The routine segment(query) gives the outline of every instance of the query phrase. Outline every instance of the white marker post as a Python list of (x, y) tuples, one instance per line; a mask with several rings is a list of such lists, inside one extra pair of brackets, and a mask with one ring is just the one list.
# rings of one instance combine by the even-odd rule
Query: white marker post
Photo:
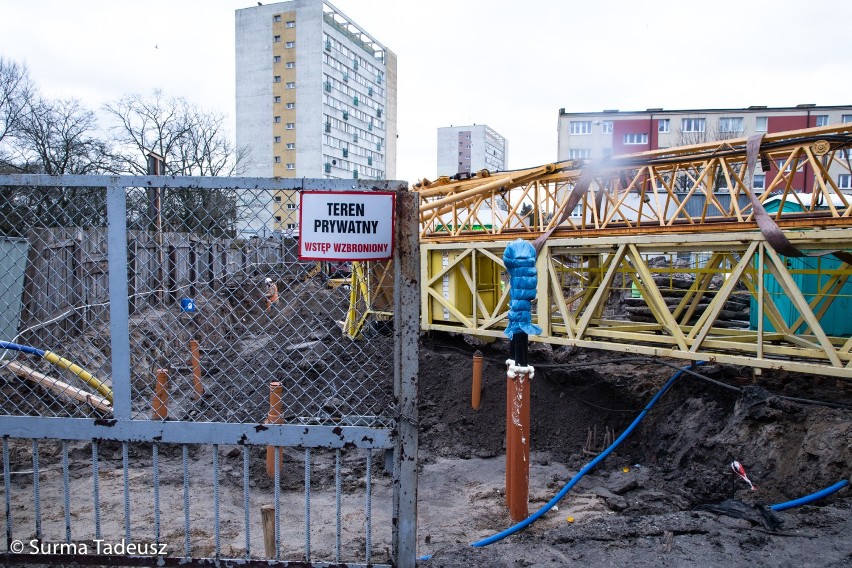
[(390, 259), (393, 255), (395, 194), (388, 192), (351, 192), (305, 191), (301, 193), (299, 236), (299, 258), (303, 260), (338, 261), (372, 261)]

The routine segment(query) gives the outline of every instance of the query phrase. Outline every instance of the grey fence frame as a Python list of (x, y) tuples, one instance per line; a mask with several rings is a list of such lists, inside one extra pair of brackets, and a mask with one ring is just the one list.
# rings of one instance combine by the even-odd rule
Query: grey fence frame
[[(417, 419), (419, 310), (420, 280), (417, 193), (408, 191), (406, 182), (364, 180), (292, 179), (134, 176), (80, 176), (2, 175), (0, 186), (35, 187), (101, 187), (106, 189), (108, 231), (109, 303), (113, 392), (113, 419), (101, 419), (21, 416), (0, 416), (0, 436), (7, 438), (69, 440), (107, 440), (123, 442), (154, 442), (181, 444), (227, 444), (324, 448), (394, 449), (392, 553), (394, 565), (403, 568), (414, 567), (416, 560), (417, 480)], [(357, 426), (319, 426), (137, 420), (131, 419), (131, 392), (126, 209), (126, 188), (240, 189), (315, 191), (321, 190), (352, 191), (394, 191), (396, 195), (394, 269), (394, 385), (396, 422), (394, 428), (376, 428)], [(7, 552), (0, 557), (13, 562), (15, 555)]]

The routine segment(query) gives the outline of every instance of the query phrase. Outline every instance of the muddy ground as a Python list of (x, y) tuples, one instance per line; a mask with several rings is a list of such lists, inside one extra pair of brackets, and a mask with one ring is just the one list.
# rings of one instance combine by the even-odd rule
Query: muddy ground
[[(843, 566), (852, 564), (852, 492), (848, 488), (816, 504), (777, 513), (778, 526), (766, 520), (753, 505), (780, 503), (820, 490), (852, 475), (852, 385), (832, 378), (774, 372), (756, 377), (747, 369), (708, 364), (681, 378), (649, 413), (633, 434), (550, 511), (526, 530), (482, 549), (469, 545), (511, 526), (503, 496), (507, 341), (483, 343), (462, 336), (436, 333), (422, 335), (419, 382), (420, 472), (417, 549), (423, 566), (563, 566), (577, 562), (592, 566)], [(391, 338), (380, 334), (341, 347), (338, 324), (346, 308), (348, 295), (308, 280), (291, 293), (306, 300), (297, 305), (283, 303), (267, 315), (240, 287), (199, 299), (199, 314), (191, 324), (183, 314), (151, 311), (132, 315), (134, 413), (149, 413), (151, 367), (167, 365), (179, 379), (171, 391), (174, 419), (264, 421), (267, 409), (267, 382), (233, 383), (248, 368), (282, 381), (293, 375), (292, 364), (300, 377), (285, 402), (287, 418), (379, 414), (392, 397), (386, 354), (392, 351)], [(531, 391), (530, 513), (535, 512), (632, 421), (682, 362), (654, 360), (611, 352), (556, 348), (533, 342), (529, 361), (537, 368)], [(242, 555), (242, 457), (240, 448), (222, 447), (218, 453), (222, 469), (223, 556)], [(314, 560), (331, 560), (333, 515), (321, 499), (333, 493), (333, 457), (317, 451), (312, 466)], [(281, 540), (299, 542), (301, 527), (303, 455), (287, 449), (282, 474), (286, 533)], [(389, 562), (390, 473), (384, 469), (384, 455), (374, 454), (374, 562)], [(108, 531), (123, 535), (120, 450), (102, 448), (101, 486)], [(150, 447), (131, 451), (133, 499), (134, 535), (151, 531)], [(194, 402), (185, 347), (192, 326), (204, 332), (201, 346), (208, 394)], [(365, 456), (351, 451), (344, 455), (342, 482), (346, 500), (357, 506), (363, 500)], [(164, 501), (180, 512), (182, 480), (180, 454), (164, 450), (161, 464)], [(32, 527), (31, 475), (12, 475), (15, 527)], [(268, 501), (272, 485), (264, 471), (264, 448), (251, 449), (251, 511)], [(205, 494), (193, 506), (193, 556), (213, 555)], [(91, 489), (90, 445), (72, 446), (72, 495), (84, 495)], [(364, 560), (363, 518), (356, 515), (344, 521), (343, 557)], [(108, 347), (84, 336), (62, 351), (78, 353), (85, 367), (97, 368), (109, 359)], [(57, 446), (43, 445), (42, 496), (61, 491)], [(471, 409), (471, 357), (478, 348), (485, 358), (481, 409)], [(44, 415), (44, 408), (26, 406), (14, 376), (0, 377), (4, 403)], [(197, 447), (189, 457), (192, 480), (209, 477), (212, 449)], [(42, 505), (46, 528), (63, 536), (62, 511), (55, 499)], [(33, 463), (27, 443), (12, 446), (12, 470), (25, 472)], [(745, 504), (737, 517), (706, 510), (730, 498)], [(740, 461), (757, 488), (756, 492), (732, 474), (730, 463)], [(92, 415), (56, 399), (48, 410), (64, 415)], [(182, 516), (165, 526), (162, 533), (182, 543)], [(92, 510), (83, 508), (74, 519), (81, 531), (91, 525)], [(253, 530), (252, 550), (263, 549), (259, 531)], [(299, 546), (284, 550), (286, 559), (300, 558)], [(41, 401), (46, 395), (35, 388), (29, 394)], [(354, 368), (356, 381), (340, 373)]]
[[(844, 566), (852, 564), (852, 494), (848, 488), (818, 503), (777, 513), (778, 527), (766, 520), (756, 506), (786, 502), (850, 478), (852, 468), (852, 386), (830, 378), (767, 372), (757, 378), (747, 369), (708, 365), (696, 369), (703, 377), (683, 376), (648, 414), (629, 439), (578, 484), (557, 506), (525, 531), (482, 549), (468, 544), (494, 534), (493, 523), (474, 516), (453, 544), (421, 530), (419, 550), (435, 555), (422, 566), (564, 566), (577, 562), (592, 566), (720, 566)], [(531, 514), (552, 498), (603, 444), (606, 431), (620, 435), (668, 378), (683, 362), (628, 358), (616, 353), (533, 347), (530, 361), (537, 369), (532, 385), (531, 462)], [(483, 459), (496, 469), (503, 458), (506, 342), (477, 346), (485, 355), (485, 383), (480, 411), (470, 409), (469, 359), (475, 348), (458, 338), (426, 337), (421, 355), (421, 459), (426, 469), (445, 460), (469, 460), (474, 471)], [(739, 517), (703, 510), (731, 498), (741, 503)], [(564, 466), (566, 475), (536, 480), (537, 468), (550, 465)], [(741, 462), (757, 491), (732, 474), (730, 462)], [(476, 482), (471, 489), (471, 504), (482, 498)], [(503, 527), (511, 526), (503, 506)], [(421, 493), (421, 510), (430, 506)]]

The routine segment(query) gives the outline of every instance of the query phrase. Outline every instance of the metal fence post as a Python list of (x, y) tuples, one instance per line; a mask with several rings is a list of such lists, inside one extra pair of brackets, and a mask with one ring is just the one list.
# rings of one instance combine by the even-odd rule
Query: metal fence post
[(397, 411), (397, 429), (399, 437), (394, 450), (393, 539), (393, 553), (394, 565), (400, 568), (414, 568), (416, 561), (418, 453), (418, 354), (420, 290), (420, 269), (418, 213), (418, 193), (405, 190), (404, 186), (397, 192), (396, 205), (396, 226), (394, 262), (394, 383)]
[(127, 270), (126, 191), (124, 185), (114, 184), (106, 187), (107, 195), (108, 246), (109, 284), (109, 300), (110, 328), (112, 363), (113, 417), (119, 420), (127, 420), (131, 418), (131, 402), (129, 337), (129, 320)]

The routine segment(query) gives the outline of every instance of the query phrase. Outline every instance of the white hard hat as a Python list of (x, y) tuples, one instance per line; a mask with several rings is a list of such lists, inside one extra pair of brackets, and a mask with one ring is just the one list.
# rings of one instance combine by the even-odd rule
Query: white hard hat
[(272, 281), (272, 279), (270, 278), (266, 278), (265, 281), (267, 283), (271, 283)]

